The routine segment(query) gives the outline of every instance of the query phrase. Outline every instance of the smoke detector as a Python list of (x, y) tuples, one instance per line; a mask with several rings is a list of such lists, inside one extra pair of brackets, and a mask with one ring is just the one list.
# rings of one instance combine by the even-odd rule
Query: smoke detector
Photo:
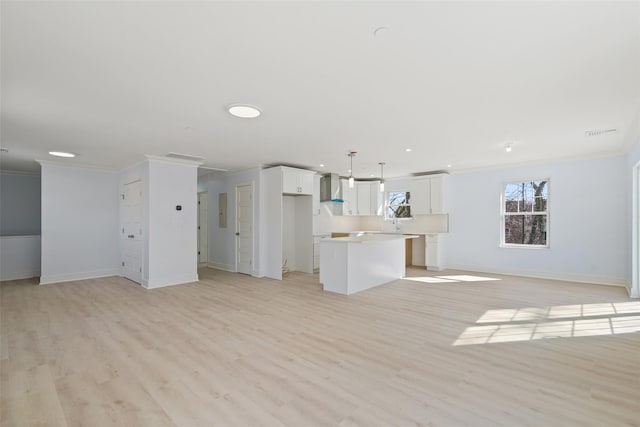
[(600, 136), (609, 133), (613, 133), (617, 131), (617, 129), (603, 129), (589, 130), (585, 131), (585, 136), (587, 137), (591, 137)]

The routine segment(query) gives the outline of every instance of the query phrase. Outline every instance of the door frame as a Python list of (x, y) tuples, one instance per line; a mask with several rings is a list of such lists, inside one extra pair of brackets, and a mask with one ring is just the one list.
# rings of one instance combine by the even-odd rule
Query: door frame
[(234, 194), (235, 198), (234, 205), (234, 269), (237, 274), (239, 272), (238, 263), (238, 251), (239, 241), (237, 233), (239, 233), (239, 229), (238, 225), (239, 219), (239, 212), (238, 207), (239, 199), (238, 195), (240, 187), (249, 186), (251, 190), (251, 210), (252, 214), (251, 223), (252, 234), (251, 243), (251, 252), (252, 270), (250, 274), (254, 277), (254, 271), (256, 271), (255, 260), (255, 234), (256, 230), (255, 225), (256, 220), (254, 199), (255, 193), (255, 188), (254, 181), (241, 183), (236, 184)]
[[(140, 191), (144, 193), (144, 184), (143, 179), (139, 177), (135, 177), (124, 181), (121, 184), (120, 213), (119, 211), (120, 221), (119, 232), (120, 240), (120, 261), (124, 262), (126, 247), (126, 241), (128, 240), (123, 238), (124, 230), (124, 224), (127, 219), (125, 216), (126, 209), (124, 205), (125, 191), (126, 186), (136, 183), (140, 183)], [(120, 276), (128, 279), (144, 287), (146, 282), (144, 278), (145, 270), (145, 249), (144, 240), (146, 238), (141, 229), (140, 250), (140, 282), (137, 282), (126, 276), (126, 270), (124, 265), (120, 265)], [(144, 196), (142, 193), (141, 206), (140, 228), (144, 228), (145, 209)]]
[[(198, 266), (208, 265), (209, 259), (208, 253), (209, 245), (209, 198), (208, 191), (197, 192), (198, 207), (197, 220), (198, 243)], [(201, 239), (201, 228), (204, 224), (205, 239), (205, 243), (207, 250), (207, 257), (206, 261), (200, 261), (200, 251), (201, 247), (200, 243)], [(205, 211), (205, 216), (204, 221), (200, 216), (200, 197), (204, 195)]]

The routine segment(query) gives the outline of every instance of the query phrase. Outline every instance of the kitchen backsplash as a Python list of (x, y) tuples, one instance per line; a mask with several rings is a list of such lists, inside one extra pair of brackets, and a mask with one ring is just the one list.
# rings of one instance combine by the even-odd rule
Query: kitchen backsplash
[[(314, 234), (318, 235), (323, 234), (329, 234), (333, 232), (372, 231), (397, 232), (396, 225), (390, 221), (385, 221), (382, 216), (333, 216), (327, 211), (321, 210), (320, 215), (314, 216), (313, 221)], [(446, 233), (449, 231), (448, 214), (440, 214), (436, 215), (417, 215), (413, 218), (408, 220), (403, 220), (399, 222), (399, 232), (406, 233), (427, 234)]]

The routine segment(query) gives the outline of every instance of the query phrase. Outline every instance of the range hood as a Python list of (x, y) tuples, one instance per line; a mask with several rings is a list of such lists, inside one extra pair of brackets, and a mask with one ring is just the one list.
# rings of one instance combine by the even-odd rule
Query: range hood
[(320, 202), (333, 202), (342, 203), (343, 194), (339, 174), (330, 173), (322, 176), (320, 182)]

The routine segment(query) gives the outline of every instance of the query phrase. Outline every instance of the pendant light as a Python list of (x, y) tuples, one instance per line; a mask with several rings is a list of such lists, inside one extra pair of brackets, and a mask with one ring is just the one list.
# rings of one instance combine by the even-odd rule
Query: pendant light
[(350, 164), (351, 166), (350, 171), (350, 175), (348, 180), (350, 189), (353, 189), (355, 184), (355, 180), (353, 174), (353, 158), (356, 154), (356, 152), (354, 151), (350, 151), (348, 155), (350, 158)]
[(381, 177), (379, 186), (379, 190), (380, 192), (384, 192), (385, 185), (384, 184), (383, 168), (385, 164), (385, 162), (379, 162), (379, 164), (381, 168)]

